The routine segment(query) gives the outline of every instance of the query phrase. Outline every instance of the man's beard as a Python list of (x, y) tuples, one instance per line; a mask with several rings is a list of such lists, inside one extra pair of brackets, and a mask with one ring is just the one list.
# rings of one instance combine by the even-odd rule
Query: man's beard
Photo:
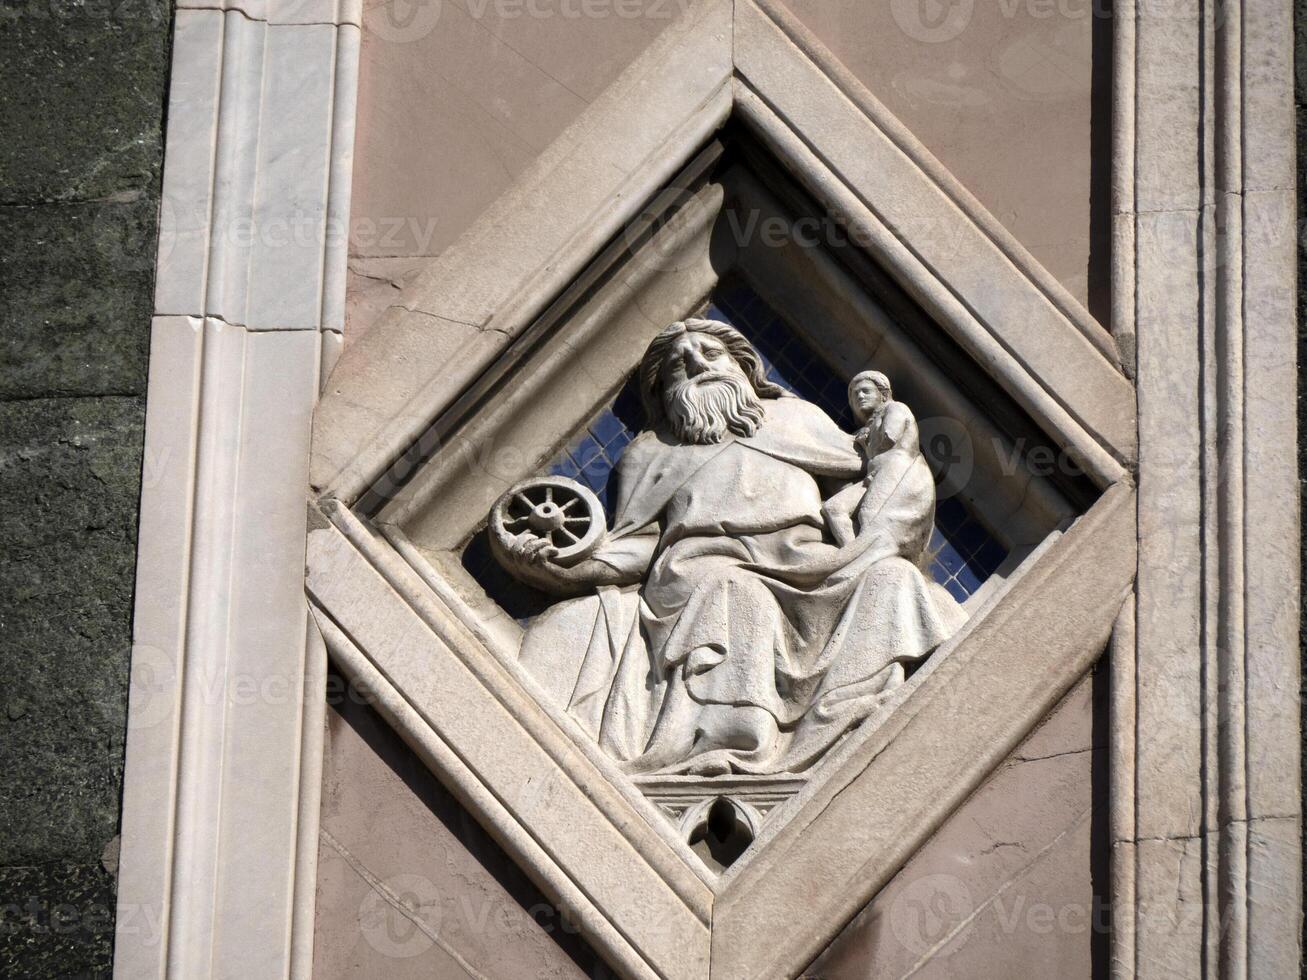
[(710, 444), (722, 442), (728, 431), (739, 436), (753, 436), (765, 416), (761, 401), (747, 379), (733, 374), (715, 374), (700, 376), (683, 382), (668, 390), (665, 401), (666, 413), (673, 433), (684, 442), (695, 444)]

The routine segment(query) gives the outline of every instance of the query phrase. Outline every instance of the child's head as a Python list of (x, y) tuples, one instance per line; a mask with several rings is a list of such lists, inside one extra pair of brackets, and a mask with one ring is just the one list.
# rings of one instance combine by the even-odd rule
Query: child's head
[(892, 400), (892, 390), (888, 377), (881, 372), (870, 370), (859, 373), (852, 378), (848, 386), (848, 394), (849, 404), (859, 424), (865, 425), (882, 406)]

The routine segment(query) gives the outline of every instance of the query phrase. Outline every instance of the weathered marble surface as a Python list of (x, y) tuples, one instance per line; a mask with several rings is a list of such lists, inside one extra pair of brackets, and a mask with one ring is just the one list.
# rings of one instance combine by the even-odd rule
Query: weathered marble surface
[(802, 974), (810, 980), (853, 980), (863, 978), (1049, 977), (1076, 978), (1104, 975), (1111, 913), (1107, 874), (1106, 725), (1106, 671), (1097, 670), (1079, 683), (1035, 730)]
[[(119, 918), (114, 967), (121, 976), (204, 975), (215, 962), (232, 975), (307, 973), (309, 914), (316, 824), (319, 742), (302, 736), (322, 701), (310, 693), (315, 675), (303, 598), (306, 462), (312, 407), (343, 320), (345, 259), (343, 225), (349, 181), (358, 29), (352, 4), (238, 1), (213, 5), (181, 4), (173, 20), (173, 55), (152, 336), (145, 455), (158, 466), (142, 491), (131, 704), (124, 791), (119, 901), (136, 919)], [(155, 936), (139, 929), (143, 918), (156, 923)]]
[(328, 682), (327, 766), (324, 772), (314, 963), (314, 976), (327, 980), (350, 978), (512, 977), (603, 978), (608, 969), (568, 922), (368, 704), (366, 696), (333, 673)]
[(856, 0), (784, 0), (786, 6), (820, 39), (1103, 324), (1109, 320), (1108, 214), (1110, 39), (1111, 19), (1094, 14), (1102, 3), (959, 3), (948, 6), (914, 2), (865, 4)]
[(524, 5), (450, 1), (430, 5), (438, 14), (433, 22), (425, 10), (400, 32), (391, 4), (370, 5), (364, 21), (351, 234), (346, 342), (353, 344), (400, 294), (395, 284), (404, 284), (449, 246), (494, 202), (680, 13), (683, 2), (594, 5), (600, 16), (565, 16), (563, 3), (536, 3), (545, 16), (531, 16)]

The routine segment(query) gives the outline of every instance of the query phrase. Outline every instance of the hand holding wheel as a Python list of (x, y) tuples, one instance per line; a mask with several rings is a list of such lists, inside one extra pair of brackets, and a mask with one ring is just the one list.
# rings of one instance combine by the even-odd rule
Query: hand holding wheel
[(575, 481), (564, 477), (549, 476), (530, 479), (514, 486), (497, 501), (490, 514), (489, 533), (496, 556), (508, 567), (524, 559), (531, 564), (544, 557), (559, 565), (568, 566), (584, 560), (598, 548), (607, 529), (603, 506), (593, 492)]

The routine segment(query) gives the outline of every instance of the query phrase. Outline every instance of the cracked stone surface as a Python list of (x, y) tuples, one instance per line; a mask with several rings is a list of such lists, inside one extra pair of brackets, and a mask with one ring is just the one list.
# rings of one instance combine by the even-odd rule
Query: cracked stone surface
[(344, 978), (513, 977), (608, 978), (612, 975), (599, 957), (397, 735), (338, 674), (328, 682), (329, 717), (323, 786), (314, 975), (325, 980)]
[(1106, 670), (1083, 680), (842, 932), (802, 976), (811, 980), (877, 977), (945, 978), (991, 976), (1095, 977), (1106, 971), (1109, 886), (1106, 780)]

